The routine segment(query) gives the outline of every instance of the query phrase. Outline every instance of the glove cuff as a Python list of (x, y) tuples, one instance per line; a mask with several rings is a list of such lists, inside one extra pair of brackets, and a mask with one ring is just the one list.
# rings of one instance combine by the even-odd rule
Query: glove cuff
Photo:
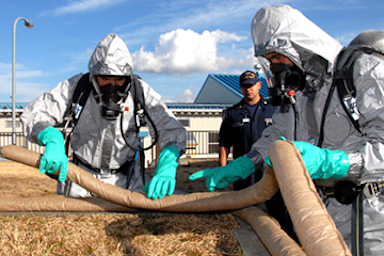
[(159, 161), (162, 156), (162, 154), (166, 154), (171, 153), (176, 157), (174, 158), (179, 158), (180, 156), (180, 152), (176, 146), (172, 145), (168, 146), (164, 148), (163, 149), (160, 153), (159, 157)]
[(61, 132), (59, 131), (55, 128), (51, 126), (48, 127), (40, 132), (37, 137), (39, 141), (39, 142), (42, 146), (46, 146), (48, 143), (52, 142), (64, 144), (64, 138)]
[(339, 160), (337, 168), (337, 170), (335, 173), (334, 178), (343, 178), (347, 176), (349, 168), (350, 168), (350, 163), (349, 159), (347, 155), (344, 151), (338, 151), (339, 156)]
[(350, 165), (350, 163), (347, 154), (343, 151), (339, 150), (335, 150), (323, 149), (324, 153), (325, 151), (325, 156), (322, 167), (320, 168), (321, 172), (320, 177), (321, 179), (336, 178), (343, 178), (347, 175)]
[(251, 150), (244, 156), (250, 159), (253, 163), (254, 167), (253, 165), (254, 170), (259, 170), (263, 167), (264, 161), (262, 156), (259, 152), (255, 150)]
[(164, 172), (170, 173), (171, 170), (174, 170), (175, 174), (178, 165), (180, 154), (179, 150), (175, 147), (175, 146), (171, 145), (166, 147), (160, 152), (156, 170), (155, 171), (154, 175)]
[(240, 179), (244, 179), (246, 178), (255, 171), (255, 166), (253, 161), (249, 158), (245, 156), (242, 156), (228, 163), (230, 164), (227, 165), (233, 165), (236, 169), (238, 176), (242, 178)]

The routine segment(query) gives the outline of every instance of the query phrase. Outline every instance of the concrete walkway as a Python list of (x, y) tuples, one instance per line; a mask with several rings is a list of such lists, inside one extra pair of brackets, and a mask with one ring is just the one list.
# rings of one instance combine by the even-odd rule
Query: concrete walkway
[(246, 256), (269, 256), (271, 255), (264, 245), (260, 240), (256, 233), (249, 224), (240, 218), (236, 217), (236, 218), (240, 225), (240, 228), (233, 229), (234, 235), (235, 235), (243, 250)]

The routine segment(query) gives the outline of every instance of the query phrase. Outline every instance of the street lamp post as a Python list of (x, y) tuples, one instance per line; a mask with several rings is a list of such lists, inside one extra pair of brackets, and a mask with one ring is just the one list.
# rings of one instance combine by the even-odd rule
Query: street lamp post
[(19, 20), (24, 20), (24, 25), (29, 29), (33, 28), (33, 23), (22, 17), (18, 17), (15, 21), (14, 23), (13, 30), (13, 48), (12, 75), (12, 144), (16, 146), (16, 116), (15, 112), (16, 104), (15, 93), (16, 95), (15, 78), (15, 39), (16, 25)]

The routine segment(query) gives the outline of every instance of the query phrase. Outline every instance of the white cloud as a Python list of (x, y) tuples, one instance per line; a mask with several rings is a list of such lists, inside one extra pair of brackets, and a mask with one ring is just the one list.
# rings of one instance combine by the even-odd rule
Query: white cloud
[(187, 90), (183, 91), (182, 96), (181, 94), (180, 101), (183, 102), (193, 102), (194, 100), (194, 98), (193, 93), (191, 89), (185, 89)]
[(231, 66), (236, 65), (243, 61), (238, 56), (231, 58), (219, 56), (218, 52), (218, 47), (222, 44), (230, 43), (230, 47), (234, 47), (232, 42), (239, 42), (246, 39), (246, 37), (242, 37), (219, 30), (211, 31), (205, 31), (200, 34), (190, 30), (178, 29), (161, 35), (153, 53), (145, 50), (143, 46), (139, 51), (132, 53), (134, 63), (134, 69), (140, 72), (161, 73), (177, 75), (189, 74), (203, 72), (221, 71)]
[(176, 102), (191, 103), (193, 102), (195, 98), (193, 94), (193, 92), (191, 88), (187, 88), (189, 89), (185, 89), (181, 94), (182, 95), (177, 95), (172, 98), (174, 99), (164, 99), (164, 102), (168, 102), (168, 103), (172, 102)]
[(126, 0), (82, 0), (80, 1), (71, 1), (65, 6), (61, 6), (49, 12), (53, 14), (54, 15), (61, 15), (74, 13), (78, 13), (92, 10), (96, 10), (121, 3), (122, 2)]
[(175, 98), (175, 100), (164, 100), (167, 102), (187, 102), (191, 103), (195, 100), (194, 99), (193, 93), (191, 88), (184, 90), (181, 95), (177, 95)]

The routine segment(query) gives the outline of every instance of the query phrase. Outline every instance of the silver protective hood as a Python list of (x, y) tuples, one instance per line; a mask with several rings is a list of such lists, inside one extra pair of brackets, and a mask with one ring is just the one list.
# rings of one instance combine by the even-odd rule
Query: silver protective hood
[[(113, 33), (110, 33), (102, 39), (96, 47), (90, 59), (88, 67), (90, 74), (89, 78), (99, 98), (101, 97), (100, 89), (94, 77), (98, 75), (121, 76), (132, 77), (133, 71), (133, 63), (132, 58), (128, 49), (124, 41), (120, 37)], [(129, 90), (129, 86), (126, 86), (124, 93), (125, 93)]]
[(379, 58), (384, 59), (384, 31), (371, 30), (367, 30), (359, 34), (352, 40), (348, 46), (350, 47), (357, 46), (366, 46), (366, 47), (375, 49), (376, 50), (372, 54)]
[(342, 48), (341, 44), (326, 33), (315, 24), (307, 18), (299, 11), (287, 5), (278, 5), (274, 6), (266, 6), (260, 9), (255, 15), (252, 21), (251, 28), (252, 39), (254, 43), (255, 56), (263, 56), (268, 53), (275, 52), (279, 53), (289, 58), (293, 63), (304, 71), (307, 71), (306, 67), (312, 66), (308, 63), (312, 60), (314, 55), (320, 56), (328, 62), (327, 72), (331, 72), (333, 67), (333, 63), (337, 55)]
[(384, 31), (371, 30), (367, 30), (359, 34), (352, 40), (348, 46), (356, 46), (354, 45), (367, 46), (372, 47), (376, 49), (384, 52)]
[(88, 68), (92, 78), (95, 75), (101, 75), (124, 76), (131, 76), (133, 71), (133, 63), (132, 58), (128, 49), (126, 45), (122, 39), (115, 34), (111, 33), (104, 37), (100, 42), (95, 49), (89, 62)]

